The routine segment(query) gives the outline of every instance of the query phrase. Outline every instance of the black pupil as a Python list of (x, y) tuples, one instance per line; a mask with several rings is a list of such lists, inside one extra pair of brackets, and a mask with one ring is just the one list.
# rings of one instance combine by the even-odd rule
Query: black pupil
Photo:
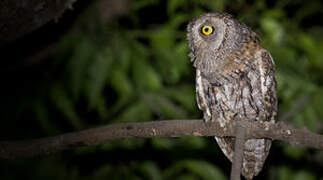
[(204, 30), (206, 31), (204, 32), (208, 32), (209, 30), (210, 29), (206, 27)]

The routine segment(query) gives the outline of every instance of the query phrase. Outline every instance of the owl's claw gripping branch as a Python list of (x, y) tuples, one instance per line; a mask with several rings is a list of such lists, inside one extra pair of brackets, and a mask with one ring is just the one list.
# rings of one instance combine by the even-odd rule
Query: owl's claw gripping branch
[[(315, 134), (303, 129), (296, 129), (283, 123), (269, 124), (268, 130), (264, 131), (265, 126), (264, 123), (248, 120), (238, 120), (234, 123), (230, 122), (225, 132), (218, 122), (207, 125), (201, 120), (165, 120), (163, 121), (144, 122), (132, 123), (125, 123), (108, 125), (81, 131), (64, 134), (56, 136), (41, 138), (32, 140), (20, 141), (5, 141), (0, 142), (0, 159), (11, 159), (25, 157), (30, 157), (62, 151), (68, 149), (86, 146), (92, 146), (104, 143), (111, 140), (119, 140), (131, 138), (143, 138), (166, 137), (199, 136), (235, 137), (234, 127), (240, 122), (246, 130), (246, 139), (265, 138), (276, 140), (280, 140), (288, 142), (293, 145), (322, 149), (323, 149), (323, 135)], [(153, 129), (155, 133), (151, 133)]]

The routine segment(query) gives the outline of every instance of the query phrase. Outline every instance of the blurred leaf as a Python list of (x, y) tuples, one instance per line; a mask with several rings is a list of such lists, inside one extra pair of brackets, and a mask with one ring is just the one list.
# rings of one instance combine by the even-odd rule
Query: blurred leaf
[(100, 118), (100, 120), (105, 121), (107, 117), (109, 112), (108, 109), (106, 101), (106, 96), (103, 96), (101, 93), (101, 96), (97, 98), (96, 109), (98, 114)]
[(161, 80), (159, 76), (153, 68), (149, 65), (143, 61), (138, 60), (134, 62), (133, 71), (133, 77), (136, 84), (140, 89), (140, 90), (147, 89), (159, 89), (161, 86)]
[(177, 35), (182, 34), (184, 37), (184, 33), (186, 32), (179, 31), (175, 31), (174, 30), (178, 29), (182, 24), (183, 26), (183, 23), (185, 23), (190, 20), (188, 16), (185, 14), (181, 14), (179, 13), (171, 19), (168, 24), (167, 27), (163, 28), (164, 30), (169, 29), (169, 31), (173, 32), (174, 31), (174, 38), (175, 37), (177, 37)]
[(137, 165), (138, 168), (143, 174), (145, 178), (145, 179), (156, 180), (162, 180), (162, 179), (161, 173), (158, 167), (154, 162), (150, 161), (146, 162), (141, 163), (138, 167)]
[[(322, 88), (318, 88), (320, 89), (316, 89), (318, 90), (314, 92), (316, 93), (313, 93), (311, 101), (312, 103), (312, 107), (313, 107), (315, 112), (313, 113), (317, 114), (318, 117), (323, 117), (323, 112), (321, 108), (322, 106), (323, 93), (323, 89)], [(322, 125), (321, 125), (322, 121), (322, 119), (320, 119), (321, 121), (319, 125), (321, 126), (321, 129), (322, 131)]]
[(123, 140), (119, 142), (118, 141), (116, 147), (124, 149), (134, 150), (139, 148), (143, 146), (145, 141), (147, 140), (144, 139), (127, 139)]
[(170, 149), (174, 146), (174, 142), (173, 142), (174, 140), (167, 138), (154, 138), (150, 140), (151, 143), (154, 148), (159, 149)]
[(118, 94), (120, 98), (131, 96), (130, 95), (135, 92), (134, 91), (133, 88), (132, 83), (128, 78), (126, 75), (126, 72), (124, 72), (119, 69), (111, 69), (110, 75), (109, 79), (112, 87)]
[(167, 4), (167, 12), (170, 16), (171, 15), (176, 12), (177, 9), (181, 8), (186, 1), (184, 0), (170, 0), (172, 1), (168, 1)]
[(154, 51), (156, 58), (157, 67), (165, 82), (172, 84), (179, 82), (180, 78), (185, 75), (189, 73), (188, 72), (192, 70), (192, 67), (189, 60), (187, 55), (188, 51), (186, 42), (182, 41), (181, 41), (174, 47), (169, 46), (171, 47), (158, 48), (154, 49)]
[(65, 62), (66, 58), (68, 58), (72, 55), (76, 48), (75, 44), (81, 43), (80, 44), (82, 47), (82, 43), (78, 42), (84, 40), (84, 34), (78, 33), (69, 33), (59, 42), (58, 47), (58, 52), (56, 56), (55, 57), (54, 65), (57, 65)]
[(183, 118), (187, 117), (187, 112), (181, 107), (177, 105), (169, 99), (166, 97), (156, 93), (147, 93), (144, 95), (144, 99), (151, 109), (164, 118), (175, 118), (175, 119), (179, 118)]
[(50, 135), (54, 135), (58, 134), (59, 131), (55, 128), (58, 128), (52, 122), (50, 118), (49, 110), (47, 108), (46, 104), (42, 102), (38, 102), (34, 107), (35, 115), (36, 113), (36, 118), (39, 122), (40, 125), (44, 131)]
[(168, 170), (165, 174), (168, 179), (171, 177), (175, 177), (182, 173), (185, 173), (184, 169), (185, 171), (186, 169), (186, 174), (191, 173), (192, 173), (200, 177), (201, 179), (206, 180), (214, 180), (212, 179), (222, 180), (227, 179), (225, 175), (215, 166), (209, 163), (204, 161), (194, 160), (183, 160), (185, 161), (180, 161), (168, 169)]
[(94, 172), (93, 177), (93, 179), (97, 180), (108, 179), (112, 176), (110, 176), (111, 172), (113, 172), (113, 168), (109, 165), (105, 165), (103, 166), (102, 166)]
[(282, 180), (288, 180), (293, 179), (293, 174), (294, 174), (292, 170), (284, 166), (282, 166), (278, 168), (278, 174), (279, 178), (277, 179)]
[(139, 1), (134, 1), (132, 5), (132, 7), (134, 10), (138, 10), (142, 8), (146, 7), (150, 5), (154, 5), (157, 4), (158, 0), (143, 0)]
[(179, 81), (181, 75), (181, 71), (183, 68), (183, 59), (180, 59), (180, 57), (178, 57), (176, 53), (170, 54), (171, 49), (159, 49), (155, 51), (157, 58), (156, 64), (157, 63), (159, 70), (161, 73), (166, 82), (170, 84), (173, 84)]
[(128, 77), (127, 78), (126, 72), (124, 72), (119, 69), (111, 69), (111, 71), (109, 77), (109, 83), (112, 89), (113, 88), (114, 89), (118, 96), (117, 102), (111, 109), (112, 112), (116, 112), (120, 110), (126, 103), (131, 103), (134, 98), (133, 96), (137, 93), (134, 91), (134, 87), (133, 84)]
[(284, 180), (288, 180), (292, 179), (299, 180), (314, 180), (316, 179), (315, 175), (312, 174), (306, 171), (302, 170), (293, 170), (285, 166), (283, 166), (278, 168), (278, 174), (279, 178), (277, 179)]
[(158, 89), (162, 86), (161, 82), (162, 83), (159, 75), (152, 66), (147, 61), (148, 55), (149, 55), (148, 51), (144, 46), (139, 43), (134, 43), (133, 46), (134, 50), (135, 50), (132, 55), (132, 71), (133, 79), (137, 87), (141, 91), (145, 89)]
[(119, 122), (139, 122), (146, 121), (150, 119), (152, 115), (150, 111), (148, 109), (146, 104), (140, 101), (135, 101), (137, 102), (134, 102), (125, 109), (118, 118), (117, 118)]
[(286, 71), (292, 71), (298, 68), (299, 67), (296, 63), (298, 59), (297, 58), (297, 54), (295, 49), (288, 47), (279, 47), (274, 46), (270, 51), (272, 55), (275, 60), (275, 64), (283, 70)]
[(297, 46), (298, 46), (303, 50), (307, 52), (307, 54), (308, 60), (312, 63), (312, 67), (313, 66), (323, 67), (323, 63), (321, 59), (323, 53), (320, 47), (320, 49), (319, 50), (319, 46), (311, 36), (307, 34), (303, 33), (299, 33), (298, 36), (298, 41)]
[(56, 107), (67, 119), (72, 126), (76, 129), (82, 129), (83, 127), (83, 125), (75, 110), (74, 105), (72, 100), (68, 95), (65, 90), (60, 84), (56, 84), (51, 90), (50, 93), (50, 97), (52, 102)]
[(116, 63), (112, 65), (116, 66), (119, 66), (118, 70), (119, 69), (124, 72), (126, 72), (129, 68), (131, 64), (132, 53), (131, 48), (128, 44), (132, 41), (133, 41), (132, 39), (128, 39), (124, 40), (125, 39), (118, 38), (116, 41), (118, 42), (118, 46), (114, 46), (115, 49), (112, 49), (116, 52), (119, 52), (115, 55), (117, 55), (117, 61), (116, 61), (112, 63)]
[(206, 148), (207, 142), (206, 143), (207, 139), (204, 137), (184, 137), (180, 138), (180, 143), (193, 149), (201, 149)]
[(299, 35), (298, 33), (298, 38), (299, 44), (297, 44), (303, 48), (301, 49), (303, 49), (308, 52), (311, 53), (313, 53), (315, 51), (316, 47), (314, 42), (312, 38), (308, 35), (304, 33), (300, 33)]
[(299, 148), (300, 147), (293, 147), (289, 145), (286, 146), (285, 145), (283, 149), (285, 154), (295, 159), (300, 159), (305, 153), (305, 151), (304, 150)]
[(88, 147), (86, 146), (84, 147), (80, 147), (73, 150), (74, 154), (79, 156), (81, 155), (85, 155), (90, 153), (94, 153), (96, 152), (96, 148), (95, 148), (88, 146)]
[(197, 177), (193, 175), (181, 174), (183, 175), (179, 175), (179, 176), (175, 178), (178, 180), (196, 180), (197, 178)]
[(192, 111), (197, 110), (197, 106), (195, 100), (195, 92), (194, 87), (184, 86), (178, 86), (180, 87), (172, 88), (164, 88), (162, 91), (162, 93), (169, 97), (173, 99), (186, 109)]
[(276, 20), (272, 18), (264, 17), (266, 18), (262, 18), (260, 22), (262, 29), (267, 33), (269, 37), (271, 42), (274, 44), (279, 44), (281, 43), (284, 36), (284, 29), (282, 25)]
[(109, 71), (109, 67), (113, 58), (113, 54), (111, 50), (107, 48), (101, 53), (97, 54), (97, 55), (93, 60), (89, 68), (88, 76), (89, 74), (88, 86), (87, 86), (89, 89), (88, 94), (89, 92), (89, 97), (90, 107), (92, 108), (96, 105), (97, 105), (98, 98), (100, 97), (103, 90), (107, 82), (107, 78)]
[(224, 0), (218, 0), (214, 1), (210, 1), (211, 5), (210, 7), (215, 11), (219, 12), (223, 12), (226, 4), (226, 1)]
[[(264, 12), (263, 16), (267, 18), (280, 19), (284, 17), (284, 11), (283, 11), (280, 9), (266, 9)], [(261, 6), (265, 5), (262, 3), (265, 1), (262, 1)]]
[(294, 180), (314, 180), (316, 179), (315, 175), (312, 174), (306, 171), (305, 171), (301, 170), (303, 171), (298, 171), (295, 176)]
[(313, 132), (318, 132), (318, 128), (320, 127), (317, 126), (319, 122), (318, 121), (319, 119), (314, 109), (311, 105), (308, 105), (305, 110), (303, 114), (304, 114), (305, 124), (308, 129)]
[(78, 99), (82, 88), (82, 84), (86, 77), (86, 71), (88, 67), (89, 62), (94, 58), (95, 46), (94, 48), (92, 42), (88, 40), (89, 39), (83, 37), (80, 41), (74, 44), (75, 48), (72, 55), (69, 60), (66, 66), (66, 72), (68, 80), (68, 86), (71, 90), (74, 99)]
[(224, 179), (222, 180), (227, 179), (225, 175), (216, 167), (215, 166), (204, 161), (186, 161), (186, 163), (185, 163), (188, 169), (197, 174), (201, 177), (206, 180), (217, 179), (219, 180)]
[(169, 48), (174, 46), (174, 39), (175, 41), (174, 31), (172, 31), (169, 27), (165, 26), (165, 27), (158, 29), (149, 34), (150, 35), (150, 39), (152, 46), (156, 49), (169, 49)]

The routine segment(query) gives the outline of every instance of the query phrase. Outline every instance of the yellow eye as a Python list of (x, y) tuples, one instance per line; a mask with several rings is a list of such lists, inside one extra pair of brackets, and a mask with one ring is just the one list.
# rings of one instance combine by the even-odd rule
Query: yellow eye
[(204, 26), (203, 26), (201, 30), (202, 34), (206, 35), (207, 36), (211, 35), (212, 34), (214, 30), (212, 26), (206, 25)]

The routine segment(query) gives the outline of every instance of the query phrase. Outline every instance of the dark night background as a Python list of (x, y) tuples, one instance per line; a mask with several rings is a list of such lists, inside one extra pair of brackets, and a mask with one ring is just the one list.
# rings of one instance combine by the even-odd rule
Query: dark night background
[[(195, 101), (195, 74), (188, 57), (188, 49), (186, 39), (186, 25), (193, 18), (204, 12), (229, 12), (257, 32), (264, 47), (270, 51), (276, 63), (276, 73), (278, 84), (279, 108), (279, 120), (292, 124), (300, 128), (306, 127), (314, 132), (323, 134), (323, 72), (323, 3), (318, 0), (282, 0), (270, 1), (228, 0), (208, 1), (168, 0), (140, 0), (136, 1), (124, 0), (102, 0), (92, 1), (78, 0), (73, 5), (73, 9), (66, 10), (60, 18), (50, 21), (43, 26), (14, 40), (1, 42), (0, 51), (1, 55), (0, 68), (1, 78), (0, 103), (0, 140), (24, 140), (60, 134), (112, 123), (150, 121), (168, 119), (196, 119), (202, 117)], [(33, 158), (0, 161), (0, 180), (19, 179), (143, 179), (221, 180), (229, 178), (231, 164), (220, 151), (214, 139), (210, 137), (184, 137), (178, 138), (135, 139), (108, 142), (94, 147), (85, 147)], [(263, 170), (255, 179), (284, 179), (308, 180), (323, 179), (323, 151), (294, 147), (282, 142), (275, 141)]]

